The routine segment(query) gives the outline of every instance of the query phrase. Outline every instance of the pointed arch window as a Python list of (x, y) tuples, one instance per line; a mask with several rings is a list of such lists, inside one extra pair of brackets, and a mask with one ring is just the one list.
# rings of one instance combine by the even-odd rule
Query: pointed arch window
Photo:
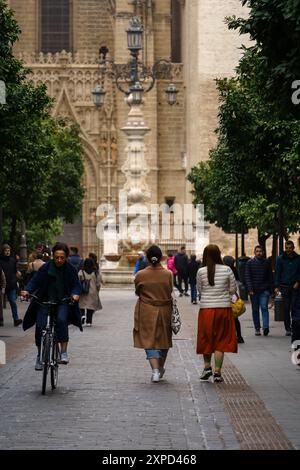
[(45, 53), (52, 53), (59, 52), (63, 50), (70, 52), (72, 48), (71, 47), (71, 0), (40, 0), (40, 27), (41, 51)]

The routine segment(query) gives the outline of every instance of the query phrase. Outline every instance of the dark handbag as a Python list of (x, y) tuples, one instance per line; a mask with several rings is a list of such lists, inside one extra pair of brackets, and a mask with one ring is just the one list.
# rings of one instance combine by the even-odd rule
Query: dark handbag
[(176, 300), (173, 297), (172, 300), (172, 307), (171, 324), (171, 328), (174, 334), (176, 334), (180, 331), (181, 325), (181, 319), (180, 314), (178, 309)]
[(90, 280), (85, 278), (85, 275), (83, 269), (82, 271), (83, 275), (83, 279), (80, 280), (81, 287), (82, 291), (82, 294), (87, 294), (89, 293), (90, 285)]

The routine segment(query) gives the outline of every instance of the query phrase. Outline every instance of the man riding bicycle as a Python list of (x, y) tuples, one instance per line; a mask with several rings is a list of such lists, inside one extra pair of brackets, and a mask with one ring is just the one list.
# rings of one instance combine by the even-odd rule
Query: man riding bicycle
[[(61, 364), (68, 364), (69, 360), (67, 350), (69, 338), (68, 331), (68, 324), (75, 324), (82, 332), (81, 315), (78, 303), (79, 297), (81, 293), (81, 286), (79, 280), (77, 271), (67, 260), (69, 253), (69, 249), (67, 245), (63, 243), (56, 243), (52, 250), (53, 260), (46, 263), (40, 268), (21, 293), (22, 298), (28, 298), (29, 295), (34, 293), (37, 298), (32, 300), (25, 314), (23, 321), (23, 327), (24, 331), (36, 324), (35, 340), (38, 351), (35, 367), (36, 370), (42, 370), (42, 364), (40, 361), (40, 352), (42, 332), (46, 325), (47, 319), (47, 310), (38, 304), (38, 302), (54, 302), (58, 303), (56, 320), (57, 338), (61, 346)], [(67, 297), (71, 297), (74, 302), (74, 305), (67, 305), (61, 301)]]

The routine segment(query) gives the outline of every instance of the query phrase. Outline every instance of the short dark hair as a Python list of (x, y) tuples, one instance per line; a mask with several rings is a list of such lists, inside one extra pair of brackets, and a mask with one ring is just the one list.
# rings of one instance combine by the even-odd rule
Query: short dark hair
[(195, 259), (196, 261), (196, 255), (194, 254), (193, 253), (190, 257), (190, 259), (194, 261)]
[(264, 249), (263, 246), (259, 245), (256, 245), (254, 249), (254, 253), (256, 250), (257, 249), (261, 249), (264, 253)]
[(58, 251), (64, 251), (67, 258), (69, 255), (69, 249), (66, 243), (58, 242), (53, 246), (52, 251), (53, 256), (55, 252)]
[(295, 246), (293, 241), (292, 240), (288, 240), (284, 243), (287, 245), (289, 245), (293, 247), (294, 249)]
[(73, 246), (71, 248), (70, 246), (70, 251), (74, 253), (74, 254), (78, 254), (78, 248)]
[(162, 257), (162, 252), (160, 248), (156, 245), (151, 245), (153, 246), (149, 247), (146, 253), (147, 258), (150, 263), (155, 266), (156, 265), (161, 261)]
[(181, 250), (185, 249), (184, 250), (187, 248), (185, 247), (187, 246), (182, 245), (184, 246), (181, 246)]

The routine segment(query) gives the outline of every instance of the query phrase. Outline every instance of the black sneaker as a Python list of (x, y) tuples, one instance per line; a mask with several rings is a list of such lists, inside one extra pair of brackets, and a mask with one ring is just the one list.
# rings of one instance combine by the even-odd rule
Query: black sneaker
[(204, 368), (204, 369), (201, 376), (200, 375), (200, 380), (202, 381), (206, 381), (213, 375), (212, 370), (212, 368), (210, 367), (208, 368)]
[(20, 325), (21, 323), (22, 325), (23, 320), (21, 319), (16, 319), (18, 320), (14, 320), (14, 326), (16, 327)]
[(245, 342), (243, 338), (244, 337), (239, 337), (238, 336), (237, 341), (239, 344), (243, 344)]
[(4, 325), (3, 321), (0, 321), (0, 327), (4, 327)]
[(213, 379), (214, 381), (214, 383), (220, 383), (224, 381), (224, 380), (220, 373), (214, 373)]
[(263, 332), (264, 336), (268, 336), (269, 332), (269, 328), (264, 328)]
[(260, 329), (256, 329), (255, 332), (255, 336), (261, 336), (261, 334)]
[(186, 292), (184, 292), (184, 296), (188, 296), (190, 295)]

